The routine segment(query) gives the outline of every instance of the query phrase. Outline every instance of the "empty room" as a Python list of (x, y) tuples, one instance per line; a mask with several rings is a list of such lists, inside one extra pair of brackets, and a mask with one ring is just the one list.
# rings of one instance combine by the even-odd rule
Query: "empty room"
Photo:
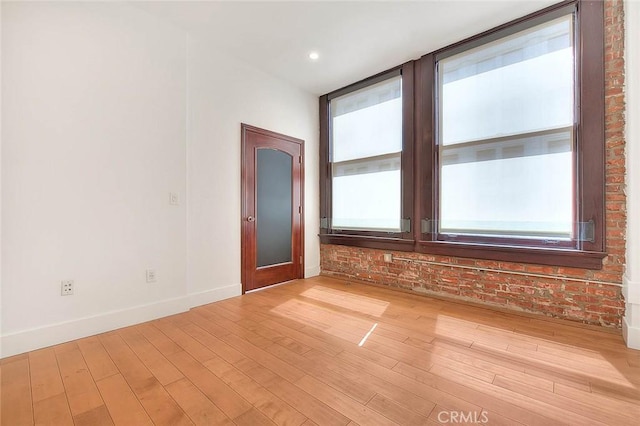
[(640, 411), (640, 0), (224, 1), (0, 1), (0, 425), (363, 425), (638, 425)]

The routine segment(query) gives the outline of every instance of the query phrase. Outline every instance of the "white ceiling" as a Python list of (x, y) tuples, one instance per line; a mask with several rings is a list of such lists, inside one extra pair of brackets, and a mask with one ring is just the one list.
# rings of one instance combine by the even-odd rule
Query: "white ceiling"
[[(195, 35), (206, 38), (217, 47), (259, 69), (283, 79), (315, 95), (324, 94), (455, 42), (557, 2), (558, 0), (433, 0), (412, 2), (396, 1), (353, 1), (349, 2), (309, 1), (274, 2), (204, 1), (135, 2), (136, 6), (171, 22)], [(311, 50), (319, 52), (321, 58), (313, 63), (307, 56)]]

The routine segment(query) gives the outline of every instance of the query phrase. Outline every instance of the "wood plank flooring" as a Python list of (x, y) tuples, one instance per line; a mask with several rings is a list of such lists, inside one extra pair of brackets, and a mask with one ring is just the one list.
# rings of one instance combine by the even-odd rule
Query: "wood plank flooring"
[(1, 360), (1, 425), (13, 426), (34, 424), (119, 425), (421, 425), (425, 424), (556, 425), (636, 425), (640, 418), (640, 351), (627, 350), (619, 334), (470, 306), (324, 277), (290, 283), (193, 309), (189, 312)]

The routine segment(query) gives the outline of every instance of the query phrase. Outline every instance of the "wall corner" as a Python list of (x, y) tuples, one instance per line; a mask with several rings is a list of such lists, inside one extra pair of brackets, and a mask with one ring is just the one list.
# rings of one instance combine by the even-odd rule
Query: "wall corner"
[(640, 44), (637, 35), (640, 30), (640, 2), (626, 0), (624, 4), (625, 16), (624, 24), (625, 28), (625, 36), (624, 40), (626, 117), (625, 122), (626, 178), (627, 211), (626, 260), (623, 290), (626, 306), (626, 311), (623, 320), (623, 336), (628, 347), (635, 349), (640, 349), (640, 166), (640, 101)]

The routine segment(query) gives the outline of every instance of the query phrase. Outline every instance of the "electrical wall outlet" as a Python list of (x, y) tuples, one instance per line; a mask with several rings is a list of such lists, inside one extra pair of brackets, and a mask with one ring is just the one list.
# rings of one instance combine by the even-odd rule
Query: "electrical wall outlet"
[(74, 293), (74, 281), (72, 280), (64, 280), (62, 281), (61, 282), (61, 294), (62, 296), (66, 296), (73, 295)]
[(179, 203), (178, 194), (176, 193), (169, 193), (169, 201), (170, 205), (172, 205), (177, 206)]
[(393, 260), (392, 254), (390, 253), (384, 253), (383, 258), (384, 256), (384, 262), (389, 263), (391, 263)]
[(147, 283), (151, 283), (156, 282), (156, 270), (154, 269), (147, 269), (146, 272), (146, 281)]

